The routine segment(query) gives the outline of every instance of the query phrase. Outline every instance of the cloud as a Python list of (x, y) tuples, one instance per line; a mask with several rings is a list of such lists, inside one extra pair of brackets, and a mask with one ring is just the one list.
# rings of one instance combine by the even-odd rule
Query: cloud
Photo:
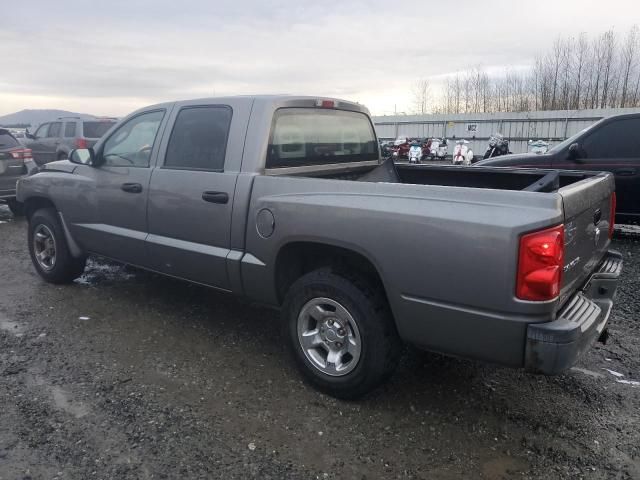
[[(270, 2), (250, 1), (132, 1), (88, 2), (80, 1), (52, 2), (41, 0), (18, 5), (0, 32), (0, 58), (10, 58), (10, 66), (0, 72), (0, 114), (19, 109), (40, 106), (67, 108), (71, 105), (82, 105), (86, 111), (119, 116), (146, 104), (180, 98), (249, 93), (292, 93), (342, 96), (368, 104), (376, 112), (406, 106), (413, 81), (425, 77), (437, 78), (481, 64), (493, 69), (530, 64), (536, 53), (549, 46), (557, 35), (591, 31), (598, 33), (606, 28), (596, 1), (539, 1), (523, 5), (518, 2), (452, 0), (446, 4), (426, 2), (274, 0)], [(626, 30), (633, 12), (640, 13), (636, 1), (619, 0), (608, 7), (607, 22)], [(580, 12), (580, 23), (573, 20), (576, 10)]]

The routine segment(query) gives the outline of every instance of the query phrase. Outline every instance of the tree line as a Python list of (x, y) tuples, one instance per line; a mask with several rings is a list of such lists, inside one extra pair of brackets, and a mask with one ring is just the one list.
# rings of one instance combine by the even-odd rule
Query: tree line
[(640, 28), (635, 24), (627, 33), (621, 36), (611, 29), (593, 38), (584, 33), (576, 37), (558, 37), (550, 50), (537, 56), (532, 66), (524, 71), (506, 70), (503, 75), (490, 76), (479, 66), (447, 78), (439, 98), (432, 98), (430, 81), (422, 78), (412, 88), (413, 113), (447, 113), (516, 112), (539, 110), (559, 110), (592, 109), (616, 107), (640, 107)]

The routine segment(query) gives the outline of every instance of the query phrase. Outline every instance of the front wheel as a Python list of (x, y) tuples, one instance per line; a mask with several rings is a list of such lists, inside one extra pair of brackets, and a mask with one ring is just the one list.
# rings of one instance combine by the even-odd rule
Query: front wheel
[(86, 257), (74, 258), (70, 253), (62, 225), (55, 210), (51, 208), (45, 208), (36, 211), (29, 220), (28, 241), (29, 251), (33, 264), (39, 274), (45, 281), (56, 284), (69, 283), (80, 276), (84, 270), (86, 262)]
[(297, 366), (309, 383), (318, 389), (332, 396), (345, 399), (355, 399), (371, 391), (387, 379), (394, 372), (401, 350), (401, 342), (398, 336), (393, 319), (382, 289), (364, 277), (334, 271), (328, 267), (304, 275), (293, 284), (286, 295), (282, 311), (288, 342)]

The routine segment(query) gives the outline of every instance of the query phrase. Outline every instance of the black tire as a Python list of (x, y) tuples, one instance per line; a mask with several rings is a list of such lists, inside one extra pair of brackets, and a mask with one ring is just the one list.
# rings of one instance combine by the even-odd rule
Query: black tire
[[(86, 257), (76, 258), (71, 255), (64, 232), (56, 211), (52, 208), (45, 208), (36, 211), (29, 219), (28, 240), (29, 252), (34, 266), (39, 275), (46, 281), (50, 283), (59, 284), (70, 283), (81, 275), (85, 269), (86, 261)], [(55, 261), (50, 269), (45, 269), (36, 258), (34, 242), (34, 235), (40, 226), (44, 226), (52, 234), (55, 244)]]
[(14, 198), (7, 200), (7, 202), (8, 206), (14, 217), (21, 217), (25, 215), (24, 205), (20, 202), (19, 202)]
[[(323, 268), (304, 275), (291, 286), (285, 297), (282, 312), (288, 345), (299, 369), (309, 383), (320, 391), (341, 399), (355, 399), (364, 395), (377, 387), (390, 377), (395, 369), (402, 351), (402, 343), (399, 336), (382, 288), (360, 275), (335, 271), (330, 268)], [(298, 318), (303, 308), (310, 300), (323, 297), (337, 302), (347, 310), (357, 325), (360, 335), (361, 353), (356, 366), (348, 373), (342, 376), (330, 376), (314, 366), (305, 354), (298, 337)]]

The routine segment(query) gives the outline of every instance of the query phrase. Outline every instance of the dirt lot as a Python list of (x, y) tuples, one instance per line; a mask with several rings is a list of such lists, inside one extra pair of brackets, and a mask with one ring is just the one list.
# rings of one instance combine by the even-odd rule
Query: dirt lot
[(614, 246), (625, 253), (626, 267), (610, 329), (610, 343), (594, 347), (569, 374), (551, 378), (409, 350), (390, 383), (362, 402), (342, 402), (319, 394), (305, 385), (292, 367), (280, 339), (277, 313), (207, 289), (94, 260), (78, 283), (61, 287), (45, 284), (36, 276), (26, 252), (26, 222), (12, 219), (6, 207), (0, 205), (0, 479), (293, 478), (432, 478), (640, 478), (640, 387), (619, 381), (640, 381), (639, 304), (640, 243), (631, 235), (616, 241)]

